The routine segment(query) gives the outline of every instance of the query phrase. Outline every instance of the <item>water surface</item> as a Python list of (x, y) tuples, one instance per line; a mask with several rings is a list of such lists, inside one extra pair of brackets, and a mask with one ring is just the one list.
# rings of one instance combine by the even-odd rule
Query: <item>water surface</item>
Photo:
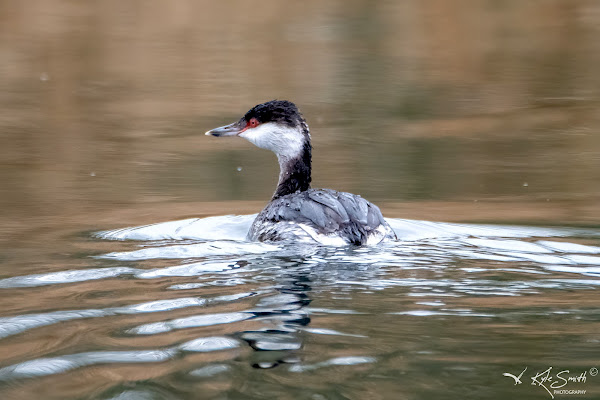
[[(568, 382), (567, 390), (587, 390), (585, 395), (557, 393), (556, 398), (598, 398), (600, 389), (594, 368), (599, 368), (600, 202), (600, 48), (600, 5), (594, 1), (416, 1), (388, 2), (307, 1), (300, 3), (227, 1), (216, 4), (198, 1), (80, 2), (51, 0), (0, 3), (0, 399), (259, 399), (540, 399), (552, 397), (538, 382), (545, 372), (557, 382), (560, 371), (586, 376), (586, 382)], [(204, 131), (236, 120), (253, 105), (275, 98), (296, 101), (311, 127), (314, 150), (313, 186), (353, 192), (379, 205), (401, 240), (374, 248), (338, 248), (251, 243), (243, 240), (250, 222), (271, 197), (278, 174), (275, 156), (246, 142), (204, 137)], [(521, 385), (505, 374), (521, 375)]]
[[(78, 257), (79, 266), (43, 273), (13, 276), (0, 280), (0, 287), (11, 311), (0, 319), (0, 338), (6, 365), (0, 369), (1, 387), (6, 396), (30, 398), (42, 392), (46, 398), (80, 397), (110, 399), (133, 398), (216, 398), (359, 398), (381, 393), (405, 393), (410, 397), (539, 398), (547, 394), (542, 386), (515, 387), (503, 372), (518, 374), (526, 366), (531, 373), (550, 367), (588, 372), (588, 381), (568, 386), (593, 392), (600, 389), (600, 382), (590, 375), (597, 362), (600, 268), (600, 231), (595, 229), (455, 224), (395, 219), (388, 220), (401, 240), (374, 247), (341, 247), (247, 242), (244, 237), (255, 215), (245, 215), (189, 219), (96, 233), (75, 239), (89, 254)], [(91, 249), (107, 240), (115, 241), (110, 252), (98, 252)]]

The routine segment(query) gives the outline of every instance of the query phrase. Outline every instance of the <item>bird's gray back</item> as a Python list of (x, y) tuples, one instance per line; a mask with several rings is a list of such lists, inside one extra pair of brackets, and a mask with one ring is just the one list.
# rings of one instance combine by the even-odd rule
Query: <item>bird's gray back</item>
[(257, 217), (252, 226), (248, 235), (251, 240), (274, 241), (290, 239), (290, 236), (298, 236), (297, 232), (292, 233), (291, 230), (297, 230), (299, 225), (316, 240), (314, 234), (326, 237), (340, 237), (347, 243), (360, 245), (365, 244), (372, 239), (379, 241), (386, 239), (395, 239), (396, 236), (383, 217), (378, 207), (359, 196), (353, 194), (327, 189), (309, 189), (309, 190), (290, 194), (276, 199), (269, 203)]

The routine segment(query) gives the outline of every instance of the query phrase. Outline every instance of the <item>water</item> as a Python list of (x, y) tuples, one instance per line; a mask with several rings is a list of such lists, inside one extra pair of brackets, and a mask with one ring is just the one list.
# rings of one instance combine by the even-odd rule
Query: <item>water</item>
[[(600, 82), (600, 4), (592, 1), (417, 1), (388, 2), (306, 1), (295, 5), (269, 0), (257, 4), (234, 0), (216, 4), (187, 0), (172, 2), (0, 2), (0, 399), (401, 399), (599, 398), (600, 210)], [(276, 157), (242, 140), (209, 138), (203, 132), (236, 120), (253, 105), (275, 98), (293, 100), (305, 115), (313, 134), (313, 186), (357, 193), (378, 205), (401, 240), (372, 248), (343, 248), (250, 243), (243, 240), (250, 223), (272, 195), (278, 174)], [(556, 390), (587, 390), (586, 394), (552, 392)]]
[[(512, 379), (501, 374), (548, 369), (587, 372), (587, 382), (568, 384), (568, 389), (600, 390), (600, 379), (589, 375), (598, 364), (600, 259), (600, 230), (592, 229), (456, 224), (397, 219), (388, 220), (401, 240), (374, 247), (335, 247), (247, 242), (244, 237), (255, 215), (242, 215), (189, 219), (80, 235), (76, 240), (82, 248), (78, 268), (4, 278), (0, 283), (9, 311), (0, 320), (0, 336), (5, 362), (0, 374), (3, 396), (28, 398), (43, 392), (45, 398), (155, 399), (160, 398), (359, 398), (400, 393), (419, 398), (540, 398), (547, 395), (543, 386), (513, 386)], [(115, 251), (99, 252), (92, 248), (108, 243)]]

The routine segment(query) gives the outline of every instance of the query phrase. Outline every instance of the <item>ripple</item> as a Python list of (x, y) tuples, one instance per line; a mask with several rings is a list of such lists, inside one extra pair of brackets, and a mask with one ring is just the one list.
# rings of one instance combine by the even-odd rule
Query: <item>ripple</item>
[[(277, 261), (278, 267), (295, 262), (333, 271), (332, 277), (341, 273), (344, 263), (351, 266), (362, 265), (386, 268), (395, 267), (403, 270), (441, 268), (454, 261), (456, 256), (469, 260), (488, 260), (498, 262), (527, 262), (542, 265), (600, 265), (600, 258), (588, 254), (598, 254), (598, 247), (546, 240), (534, 242), (520, 239), (539, 237), (566, 237), (574, 235), (585, 237), (600, 237), (599, 231), (567, 228), (548, 228), (441, 223), (437, 222), (396, 219), (388, 220), (402, 240), (376, 247), (344, 248), (336, 252), (322, 247), (246, 242), (239, 233), (247, 230), (255, 215), (237, 216), (226, 216), (183, 220), (97, 233), (99, 237), (111, 239), (126, 240), (163, 241), (138, 250), (109, 253), (98, 257), (123, 261), (136, 261), (156, 259), (199, 258), (210, 257), (210, 260), (146, 271), (135, 271), (135, 277), (149, 279), (167, 276), (197, 276), (208, 273), (229, 273), (236, 269), (256, 264), (264, 268), (264, 262), (270, 258)], [(203, 287), (207, 282), (173, 285), (171, 289), (187, 289)], [(164, 240), (207, 240), (211, 241), (201, 243), (165, 244)], [(337, 284), (354, 285), (359, 284), (340, 275)], [(389, 281), (371, 285), (371, 289), (376, 290), (389, 286)], [(245, 280), (234, 279), (230, 285), (244, 284)], [(473, 274), (486, 272), (466, 267)], [(280, 260), (285, 256), (289, 261)], [(373, 277), (372, 282), (379, 277)]]
[[(111, 307), (103, 309), (89, 309), (79, 310), (57, 311), (45, 313), (29, 314), (0, 318), (0, 338), (14, 335), (32, 329), (72, 320), (103, 317), (117, 315), (137, 314), (159, 312), (190, 307), (194, 307), (203, 306), (208, 303), (213, 304), (223, 302), (228, 302), (254, 295), (260, 292), (250, 292), (233, 295), (220, 296), (213, 298), (204, 298), (192, 297), (153, 301), (126, 306), (118, 307)], [(225, 315), (221, 318), (226, 319), (226, 315), (233, 315), (238, 314), (246, 316), (252, 316), (246, 313), (230, 313)], [(200, 322), (197, 318), (196, 322)]]
[(59, 311), (44, 313), (20, 315), (16, 316), (0, 318), (0, 338), (2, 338), (20, 333), (30, 329), (46, 326), (60, 322), (77, 319), (99, 317), (111, 314), (104, 310), (97, 310), (89, 309), (87, 310)]
[(57, 284), (81, 282), (85, 281), (111, 278), (126, 274), (134, 274), (139, 272), (140, 270), (134, 268), (122, 267), (116, 267), (112, 268), (104, 268), (62, 271), (44, 274), (37, 274), (0, 279), (0, 288), (9, 288), (32, 287)]
[(583, 253), (600, 254), (600, 247), (584, 245), (566, 242), (542, 241), (538, 241), (537, 243), (547, 248), (558, 251), (568, 253)]
[(593, 256), (579, 255), (567, 255), (566, 258), (567, 258), (573, 262), (579, 264), (584, 264), (600, 266), (600, 257)]
[(344, 314), (348, 315), (355, 314), (364, 314), (364, 313), (353, 310), (343, 309), (336, 309), (322, 308), (306, 307), (305, 309), (310, 312), (313, 313), (335, 314)]
[(452, 253), (468, 259), (478, 259), (498, 261), (518, 261), (519, 258), (512, 256), (511, 258), (510, 256), (487, 253), (480, 251), (458, 250), (452, 250)]
[(298, 329), (300, 329), (307, 332), (320, 335), (328, 335), (343, 336), (352, 337), (363, 338), (367, 338), (368, 336), (361, 335), (357, 334), (353, 334), (345, 333), (330, 329), (320, 328), (316, 328), (302, 327)]
[(225, 337), (208, 337), (204, 338), (200, 338), (189, 341), (179, 346), (180, 350), (191, 352), (210, 352), (234, 348), (239, 346), (239, 342), (233, 339)]
[(98, 258), (111, 259), (122, 261), (131, 261), (155, 259), (169, 259), (192, 258), (205, 257), (219, 255), (261, 254), (267, 252), (272, 252), (282, 249), (278, 246), (264, 243), (244, 242), (222, 241), (215, 241), (211, 242), (179, 245), (170, 245), (158, 247), (150, 247), (133, 251), (108, 253), (104, 255), (98, 256)]
[(565, 257), (560, 255), (538, 254), (528, 253), (508, 252), (502, 253), (517, 260), (522, 260), (531, 261), (540, 264), (572, 264), (575, 262)]
[(191, 297), (189, 298), (182, 298), (163, 300), (152, 301), (123, 307), (114, 308), (110, 309), (112, 312), (120, 314), (135, 314), (156, 312), (165, 311), (195, 306), (201, 306), (206, 304), (206, 300), (201, 298)]
[(212, 364), (207, 366), (190, 371), (189, 373), (191, 376), (205, 378), (214, 376), (231, 370), (231, 366), (224, 364)]
[[(149, 225), (97, 232), (95, 236), (101, 239), (116, 240), (156, 241), (163, 240), (215, 240), (244, 241), (256, 214), (235, 216), (231, 215), (202, 218), (197, 218), (159, 223)], [(587, 236), (598, 237), (598, 232), (594, 230), (567, 228), (543, 228), (535, 227), (448, 223), (414, 220), (388, 218), (386, 219), (401, 240), (406, 241), (415, 241), (427, 239), (444, 239), (462, 237), (501, 237), (510, 238)]]
[(181, 265), (157, 269), (138, 273), (136, 277), (147, 279), (169, 276), (196, 276), (204, 273), (219, 272), (230, 270), (235, 267), (235, 262), (229, 261), (222, 261), (220, 262), (201, 262)]
[(503, 226), (493, 225), (471, 224), (447, 223), (426, 221), (399, 219), (386, 219), (397, 234), (398, 238), (402, 240), (411, 240), (411, 241), (435, 238), (440, 239), (444, 239), (460, 237), (504, 237), (508, 238), (549, 237), (588, 236), (598, 237), (598, 232), (594, 230), (567, 228), (546, 228), (519, 226)]
[(20, 363), (6, 367), (0, 369), (0, 380), (46, 376), (65, 372), (72, 369), (101, 364), (128, 363), (151, 363), (160, 362), (175, 358), (180, 352), (211, 352), (231, 349), (240, 346), (240, 341), (226, 337), (206, 337), (195, 339), (173, 347), (161, 350), (117, 351), (104, 351), (80, 353), (51, 358), (41, 358)]
[(209, 314), (180, 318), (168, 321), (164, 321), (141, 325), (133, 328), (128, 331), (129, 333), (141, 335), (150, 335), (168, 332), (181, 329), (216, 325), (221, 324), (225, 324), (237, 322), (252, 318), (254, 314), (237, 312), (231, 313)]
[(142, 241), (171, 239), (176, 240), (190, 239), (193, 240), (217, 240), (221, 239), (230, 240), (244, 240), (251, 225), (257, 214), (236, 216), (231, 215), (201, 218), (197, 218), (159, 223), (136, 227), (131, 227), (107, 231), (98, 232), (94, 235), (100, 239), (117, 240), (138, 240)]
[(298, 365), (292, 365), (288, 368), (290, 372), (302, 372), (309, 371), (325, 367), (336, 366), (347, 366), (363, 364), (376, 362), (376, 358), (372, 357), (354, 356), (348, 356), (346, 357), (340, 357), (329, 359), (329, 360), (313, 364)]
[(244, 332), (241, 336), (241, 338), (248, 342), (253, 349), (263, 351), (290, 351), (299, 350), (302, 346), (302, 342), (294, 333), (294, 329), (288, 332), (284, 331), (279, 331), (267, 330), (263, 332), (259, 331), (249, 332)]
[(514, 240), (503, 240), (481, 239), (463, 239), (462, 242), (481, 248), (483, 247), (498, 250), (505, 250), (535, 253), (551, 253), (553, 251), (542, 246), (532, 243)]
[(164, 361), (172, 357), (174, 353), (173, 350), (146, 350), (142, 351), (108, 351), (81, 353), (52, 358), (42, 358), (25, 362), (0, 369), (0, 379), (4, 380), (9, 379), (50, 375), (64, 372), (73, 369), (86, 366), (98, 364), (123, 363), (134, 363), (157, 362)]
[(156, 393), (150, 389), (138, 389), (134, 390), (128, 389), (124, 389), (123, 391), (114, 396), (107, 399), (108, 400), (156, 400), (160, 398), (161, 400), (165, 400), (168, 398), (160, 394)]
[(551, 266), (547, 266), (545, 267), (547, 270), (561, 272), (575, 273), (585, 275), (600, 277), (600, 267), (581, 267), (567, 266), (553, 265)]
[(435, 316), (457, 316), (480, 317), (494, 317), (494, 314), (482, 313), (477, 313), (470, 310), (460, 309), (455, 310), (443, 310), (439, 311), (435, 310), (413, 310), (398, 312), (391, 312), (387, 314), (392, 315), (404, 315), (424, 317)]

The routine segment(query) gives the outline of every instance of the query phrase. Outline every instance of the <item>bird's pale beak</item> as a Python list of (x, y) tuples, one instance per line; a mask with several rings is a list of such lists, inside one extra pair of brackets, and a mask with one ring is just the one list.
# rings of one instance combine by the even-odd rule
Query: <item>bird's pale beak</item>
[(242, 132), (243, 130), (239, 121), (231, 124), (216, 128), (210, 130), (205, 133), (207, 135), (211, 135), (217, 137), (235, 136)]

